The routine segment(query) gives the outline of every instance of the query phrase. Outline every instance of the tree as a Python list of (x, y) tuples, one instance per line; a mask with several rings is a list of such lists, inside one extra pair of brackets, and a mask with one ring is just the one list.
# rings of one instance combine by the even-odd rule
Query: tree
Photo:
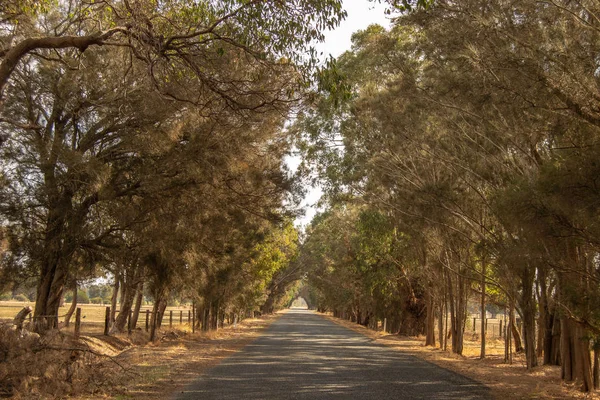
[[(333, 204), (359, 200), (395, 215), (395, 225), (405, 232), (424, 231), (426, 260), (439, 260), (445, 273), (436, 275), (433, 267), (426, 272), (434, 287), (429, 292), (444, 292), (451, 300), (449, 306), (453, 319), (453, 349), (460, 353), (460, 336), (464, 326), (463, 302), (476, 281), (483, 299), (490, 287), (503, 293), (510, 308), (520, 314), (524, 324), (524, 344), (528, 369), (536, 366), (536, 299), (544, 303), (548, 340), (537, 339), (537, 343), (546, 342), (547, 360), (556, 359), (556, 335), (551, 308), (555, 304), (560, 318), (564, 379), (580, 381), (585, 391), (593, 388), (589, 338), (598, 330), (588, 300), (578, 302), (571, 293), (594, 297), (598, 287), (590, 262), (596, 256), (595, 225), (595, 195), (588, 189), (595, 186), (586, 176), (588, 170), (594, 175), (598, 120), (593, 109), (596, 62), (589, 57), (597, 49), (596, 5), (588, 2), (516, 4), (500, 1), (439, 2), (431, 4), (427, 10), (414, 10), (397, 18), (390, 33), (377, 26), (355, 34), (353, 50), (341, 56), (333, 67), (323, 73), (321, 92), (316, 102), (299, 117), (296, 127), (299, 145), (315, 165)], [(441, 274), (448, 283), (445, 291), (439, 284)]]
[[(246, 55), (246, 61), (255, 60), (257, 65), (273, 66), (306, 61), (300, 54), (311, 41), (322, 39), (321, 30), (336, 26), (345, 16), (339, 1), (313, 2), (230, 1), (199, 3), (180, 1), (162, 4), (146, 1), (105, 2), (70, 0), (62, 3), (20, 1), (0, 9), (0, 17), (4, 25), (0, 35), (0, 93), (4, 92), (5, 87), (16, 68), (29, 55), (54, 58), (57, 54), (59, 64), (62, 50), (76, 50), (83, 54), (90, 47), (107, 47), (111, 53), (125, 47), (131, 56), (145, 63), (155, 87), (168, 97), (177, 98), (186, 92), (185, 99), (192, 102), (195, 96), (184, 89), (190, 79), (201, 81), (204, 89), (213, 93), (231, 106), (242, 108), (260, 107), (260, 103), (248, 103), (245, 96), (252, 92), (242, 80), (223, 78), (230, 71), (222, 69), (220, 75), (210, 75), (205, 68), (225, 53), (238, 50)], [(316, 61), (314, 57), (306, 64), (309, 68)], [(266, 96), (265, 103), (272, 101)]]

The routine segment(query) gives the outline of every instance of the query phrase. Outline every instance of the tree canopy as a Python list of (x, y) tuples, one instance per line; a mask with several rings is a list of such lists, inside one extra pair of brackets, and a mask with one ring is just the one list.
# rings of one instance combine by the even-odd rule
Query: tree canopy
[[(310, 248), (315, 285), (319, 288), (321, 306), (369, 325), (368, 318), (418, 318), (417, 332), (427, 334), (427, 344), (434, 344), (434, 320), (449, 310), (453, 351), (461, 353), (468, 300), (478, 293), (483, 303), (492, 301), (517, 313), (523, 324), (523, 339), (528, 369), (536, 366), (543, 349), (545, 363), (561, 363), (565, 380), (579, 380), (586, 391), (594, 387), (590, 349), (599, 332), (600, 320), (594, 304), (598, 294), (595, 170), (599, 130), (595, 114), (598, 64), (594, 54), (599, 42), (596, 5), (591, 2), (535, 3), (475, 1), (459, 2), (437, 1), (425, 7), (413, 8), (396, 18), (390, 31), (376, 25), (354, 34), (352, 49), (340, 56), (321, 82), (321, 90), (311, 108), (304, 109), (295, 126), (298, 147), (305, 152), (305, 169), (321, 176), (329, 207), (310, 227), (307, 242), (314, 236), (319, 248)], [(402, 303), (407, 293), (389, 285), (393, 282), (411, 288), (417, 310), (397, 304), (388, 310), (389, 298)], [(327, 286), (332, 277), (345, 283), (331, 283), (337, 290)], [(373, 282), (388, 283), (383, 292)], [(560, 331), (562, 343), (552, 339)], [(393, 333), (403, 329), (394, 325)]]
[[(68, 290), (74, 305), (82, 284), (109, 277), (114, 305), (120, 292), (120, 316), (112, 315), (114, 331), (123, 331), (129, 312), (138, 310), (144, 295), (153, 300), (152, 338), (169, 301), (191, 301), (203, 329), (216, 329), (227, 315), (242, 315), (259, 310), (269, 313), (302, 295), (313, 307), (376, 329), (383, 320), (389, 333), (424, 335), (427, 346), (448, 341), (453, 352), (462, 355), (468, 310), (476, 300), (483, 320), (488, 303), (508, 312), (507, 362), (512, 360), (511, 339), (524, 354), (528, 370), (542, 363), (561, 365), (563, 380), (579, 382), (586, 392), (600, 385), (600, 234), (598, 178), (600, 149), (599, 79), (600, 7), (593, 0), (539, 2), (419, 0), (386, 1), (393, 20), (390, 29), (375, 25), (353, 34), (352, 48), (334, 60), (320, 62), (312, 45), (346, 16), (340, 0), (221, 0), (207, 1), (91, 0), (37, 1), (22, 0), (0, 3), (0, 238), (2, 242), (0, 290), (35, 281), (34, 330), (43, 333), (58, 326), (58, 309)], [(313, 177), (324, 187), (323, 210), (302, 233), (293, 225), (305, 181)], [(296, 149), (304, 156), (297, 175), (290, 172), (284, 159)], [(481, 359), (485, 357), (485, 332), (482, 325)]]

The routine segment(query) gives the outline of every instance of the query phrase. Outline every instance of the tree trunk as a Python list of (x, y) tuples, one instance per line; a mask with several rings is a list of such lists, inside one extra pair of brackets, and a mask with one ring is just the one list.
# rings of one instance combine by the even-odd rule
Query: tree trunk
[(167, 298), (165, 295), (160, 302), (158, 311), (158, 315), (157, 326), (160, 328), (164, 319), (164, 317), (167, 305)]
[(78, 287), (76, 282), (75, 280), (73, 287), (73, 296), (71, 305), (66, 315), (65, 316), (65, 327), (69, 327), (70, 323), (70, 320), (75, 311), (77, 307), (78, 296), (77, 298)]
[(447, 303), (445, 303), (444, 308), (445, 312), (444, 319), (445, 319), (444, 326), (444, 339), (443, 350), (446, 351), (447, 351), (447, 343), (450, 331), (449, 333), (448, 325), (449, 327), (448, 320), (448, 316)]
[(538, 358), (543, 356), (545, 345), (545, 337), (547, 333), (546, 324), (547, 326), (546, 320), (548, 317), (547, 292), (547, 282), (544, 268), (538, 268), (537, 271), (536, 288), (536, 292), (539, 312), (539, 316), (537, 322), (537, 333), (536, 354)]
[(125, 296), (127, 295), (127, 291), (130, 290), (130, 295), (133, 296), (135, 292), (135, 285), (132, 286), (130, 280), (131, 282), (132, 278), (129, 274), (123, 273), (121, 276), (121, 287), (119, 299), (119, 311), (120, 313), (123, 307), (122, 306), (125, 300)]
[(543, 344), (544, 348), (543, 353), (543, 365), (560, 365), (560, 323), (556, 315), (547, 311), (542, 310), (546, 315), (544, 319), (545, 326), (544, 327), (545, 332), (543, 340)]
[(115, 320), (116, 311), (117, 305), (118, 294), (120, 286), (120, 279), (119, 275), (115, 273), (114, 279), (115, 279), (113, 287), (113, 292), (111, 298), (110, 324), (114, 324)]
[(156, 337), (156, 333), (158, 321), (159, 305), (161, 298), (156, 296), (155, 297), (155, 301), (153, 305), (151, 320), (150, 335), (150, 341), (155, 341)]
[(560, 319), (561, 329), (561, 379), (571, 382), (574, 378), (574, 369), (573, 344), (572, 332), (569, 319), (565, 316)]
[(511, 297), (510, 302), (509, 316), (510, 322), (510, 333), (512, 333), (512, 340), (514, 340), (515, 353), (521, 353), (524, 349), (522, 345), (521, 337), (520, 333), (516, 324), (515, 309), (514, 301)]
[(513, 312), (511, 307), (509, 308), (508, 321), (506, 317), (506, 308), (504, 309), (505, 331), (504, 337), (505, 341), (505, 360), (508, 364), (512, 364), (512, 329), (511, 325), (513, 319), (511, 313)]
[(552, 316), (552, 337), (550, 346), (549, 350), (550, 354), (550, 365), (561, 365), (561, 326), (559, 318), (556, 312)]
[(208, 307), (205, 305), (202, 310), (201, 321), (201, 327), (202, 331), (208, 331), (210, 328), (210, 322), (209, 320), (210, 316), (210, 312), (211, 302), (209, 302)]
[(486, 328), (485, 324), (486, 318), (486, 304), (485, 300), (486, 288), (486, 267), (485, 260), (486, 259), (482, 258), (481, 263), (481, 281), (480, 285), (481, 289), (480, 310), (481, 314), (481, 338), (480, 359), (485, 359), (486, 355)]
[(138, 285), (137, 291), (136, 294), (135, 305), (132, 316), (132, 320), (131, 322), (132, 330), (136, 328), (143, 299), (143, 281), (141, 281)]
[(438, 310), (439, 310), (438, 319), (438, 335), (439, 347), (443, 349), (444, 337), (444, 321), (445, 293), (444, 295), (444, 299), (443, 303), (439, 305)]
[(112, 331), (119, 332), (124, 332), (126, 328), (127, 323), (133, 304), (136, 291), (135, 288), (136, 285), (129, 282), (124, 282), (121, 289), (122, 293), (121, 299), (120, 310), (118, 316), (117, 316), (113, 326)]
[(24, 322), (27, 316), (31, 313), (32, 309), (30, 306), (27, 306), (22, 309), (15, 317), (13, 321), (14, 326), (15, 324), (15, 329), (18, 331), (22, 331), (23, 329)]
[(426, 297), (426, 341), (425, 346), (435, 346), (435, 307), (434, 298), (431, 292), (432, 289), (430, 285), (425, 295)]
[(594, 363), (593, 364), (593, 386), (595, 390), (599, 389), (600, 387), (600, 339), (597, 338), (594, 345), (593, 354)]
[(592, 367), (590, 355), (590, 344), (589, 333), (578, 324), (572, 323), (574, 336), (575, 360), (575, 379), (580, 382), (582, 391), (589, 392), (593, 390), (593, 386)]
[(463, 347), (465, 320), (464, 284), (459, 276), (456, 277), (457, 293), (455, 297), (454, 290), (454, 283), (452, 278), (449, 273), (447, 276), (448, 284), (448, 293), (450, 312), (450, 320), (451, 328), (450, 328), (452, 340), (452, 352), (456, 354), (462, 355)]
[(34, 315), (34, 324), (36, 332), (41, 333), (58, 327), (58, 312), (60, 304), (60, 300), (63, 294), (66, 277), (65, 270), (57, 265), (53, 265), (42, 269), (46, 271), (42, 273), (40, 282), (38, 286)]
[(528, 267), (524, 267), (521, 275), (522, 291), (522, 295), (520, 298), (520, 304), (523, 315), (523, 328), (525, 348), (526, 362), (527, 369), (531, 369), (537, 366), (537, 355), (535, 347), (536, 340), (535, 335), (535, 317), (536, 307), (534, 299), (533, 287), (535, 275), (535, 269)]
[(217, 325), (218, 317), (218, 313), (219, 301), (216, 301), (212, 306), (210, 312), (210, 329), (212, 330), (216, 330), (218, 329)]
[(57, 328), (58, 324), (58, 310), (63, 293), (65, 284), (67, 278), (65, 268), (64, 251), (61, 245), (62, 222), (62, 218), (53, 217), (51, 210), (47, 222), (48, 230), (46, 236), (44, 246), (44, 255), (41, 264), (41, 268), (40, 279), (38, 283), (36, 301), (34, 312), (34, 330), (39, 334), (51, 329)]

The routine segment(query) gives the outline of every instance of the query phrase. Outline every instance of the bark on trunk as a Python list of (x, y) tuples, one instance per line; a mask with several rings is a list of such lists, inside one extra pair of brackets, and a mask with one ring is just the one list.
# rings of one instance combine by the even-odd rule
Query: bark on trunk
[(512, 340), (514, 340), (514, 347), (516, 353), (520, 353), (524, 351), (522, 344), (521, 336), (518, 328), (516, 322), (515, 311), (514, 300), (511, 299), (510, 302), (509, 319), (510, 317), (510, 331), (512, 335)]
[(512, 315), (513, 309), (509, 307), (508, 320), (506, 318), (506, 307), (504, 313), (504, 320), (507, 321), (505, 327), (505, 335), (504, 333), (505, 341), (505, 362), (512, 364), (512, 328), (511, 326), (513, 318)]
[(486, 304), (485, 300), (486, 286), (486, 268), (485, 259), (482, 259), (481, 264), (481, 284), (480, 282), (481, 290), (480, 308), (481, 316), (481, 338), (480, 359), (485, 359), (486, 355), (486, 331), (485, 327), (486, 315), (486, 310), (485, 308)]
[(135, 306), (133, 311), (131, 325), (133, 330), (136, 328), (138, 319), (139, 319), (139, 315), (141, 308), (143, 297), (143, 282), (140, 282), (137, 289), (136, 297), (135, 302)]
[(55, 265), (47, 267), (42, 275), (38, 289), (34, 314), (34, 324), (36, 332), (41, 333), (58, 327), (58, 312), (60, 304), (60, 299), (63, 294), (66, 278), (66, 274), (62, 267)]
[(110, 323), (114, 325), (116, 312), (118, 295), (120, 286), (120, 276), (117, 274), (115, 274), (115, 281), (113, 287), (113, 292), (111, 298)]
[(589, 392), (593, 390), (593, 384), (592, 367), (590, 351), (590, 344), (589, 333), (587, 331), (577, 324), (573, 323), (574, 331), (575, 356), (576, 360), (575, 364), (576, 368), (575, 370), (576, 374), (575, 379), (580, 382), (582, 391)]
[(536, 309), (534, 299), (533, 287), (535, 274), (535, 269), (528, 267), (523, 269), (521, 276), (522, 290), (522, 295), (520, 299), (523, 316), (523, 327), (526, 361), (526, 365), (527, 369), (531, 369), (537, 366), (537, 356), (535, 346), (535, 313)]
[(426, 341), (425, 346), (435, 346), (435, 307), (434, 298), (431, 292), (432, 288), (430, 286), (426, 294), (425, 293), (426, 299)]
[(600, 344), (599, 339), (596, 339), (596, 342), (594, 346), (593, 355), (594, 362), (593, 367), (593, 386), (595, 390), (599, 389), (600, 387)]
[(163, 322), (167, 304), (166, 296), (165, 298), (164, 296), (160, 303), (159, 308), (158, 315), (158, 319), (157, 324), (159, 328), (162, 326), (162, 322)]
[[(34, 330), (39, 334), (51, 329), (57, 328), (58, 324), (58, 311), (63, 293), (66, 280), (65, 262), (63, 252), (61, 245), (60, 232), (47, 232), (44, 248), (44, 256), (42, 260), (40, 279), (37, 290), (36, 302), (34, 312)], [(62, 224), (60, 220), (53, 222), (51, 216), (47, 225)]]
[(158, 316), (160, 299), (155, 297), (155, 301), (153, 305), (152, 314), (151, 316), (150, 339), (152, 342), (156, 340), (156, 335), (158, 319), (157, 314)]
[(13, 321), (13, 323), (15, 326), (17, 331), (19, 331), (23, 330), (23, 328), (24, 322), (27, 316), (31, 313), (32, 309), (32, 308), (28, 306), (22, 309), (15, 317)]
[(561, 327), (561, 375), (561, 379), (571, 382), (574, 378), (574, 363), (573, 350), (574, 344), (569, 319), (565, 316), (560, 319)]
[(448, 273), (448, 293), (450, 312), (450, 318), (452, 342), (452, 352), (456, 354), (462, 355), (463, 349), (464, 338), (465, 318), (466, 314), (464, 296), (465, 298), (464, 283), (459, 275), (456, 278), (456, 296), (454, 292), (454, 283), (452, 278)]
[(439, 305), (438, 310), (439, 308), (438, 321), (438, 335), (439, 347), (443, 349), (444, 337), (444, 309), (445, 297), (443, 303)]
[(536, 286), (539, 311), (539, 317), (537, 323), (538, 328), (537, 333), (538, 333), (536, 346), (537, 352), (536, 354), (538, 358), (544, 356), (545, 344), (545, 338), (548, 334), (547, 329), (547, 324), (546, 319), (549, 318), (547, 296), (547, 282), (545, 270), (544, 268), (538, 268)]
[(547, 312), (543, 311), (546, 315), (544, 318), (544, 331), (545, 331), (543, 339), (543, 365), (559, 365), (560, 358), (558, 357), (560, 346), (560, 331), (559, 327), (560, 325), (555, 315)]
[(125, 282), (122, 287), (122, 292), (120, 310), (118, 315), (113, 326), (112, 331), (119, 332), (124, 332), (126, 328), (128, 319), (133, 305), (135, 294), (135, 285), (127, 285)]
[(66, 315), (65, 316), (65, 327), (69, 327), (70, 323), (70, 320), (75, 311), (77, 307), (77, 303), (78, 299), (77, 295), (78, 289), (77, 283), (75, 281), (73, 288), (73, 296), (71, 305)]

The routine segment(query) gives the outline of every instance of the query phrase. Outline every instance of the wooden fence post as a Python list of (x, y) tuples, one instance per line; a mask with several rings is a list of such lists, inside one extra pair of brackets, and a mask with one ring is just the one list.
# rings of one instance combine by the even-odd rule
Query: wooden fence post
[(499, 321), (499, 336), (502, 337), (503, 337), (503, 331), (502, 329), (503, 321), (501, 318)]
[(105, 318), (104, 335), (108, 336), (109, 334), (110, 316), (111, 307), (107, 306), (105, 312)]
[(387, 332), (387, 318), (384, 318), (383, 325), (383, 332)]
[(180, 325), (183, 324), (183, 312), (184, 311), (180, 310)]
[(132, 331), (132, 311), (130, 310), (127, 321), (127, 326), (129, 336), (130, 335)]
[(195, 305), (193, 302), (192, 307), (192, 333), (196, 332), (195, 331)]
[(81, 308), (79, 307), (78, 306), (76, 310), (75, 323), (74, 337), (76, 340), (80, 338), (81, 319)]
[(174, 311), (170, 310), (169, 319), (169, 325), (170, 329), (172, 327), (173, 319), (173, 312)]
[(477, 318), (473, 318), (473, 332), (477, 331), (476, 330), (476, 322)]
[(145, 329), (147, 333), (149, 330), (149, 316), (150, 310), (147, 309), (146, 312), (145, 325)]

